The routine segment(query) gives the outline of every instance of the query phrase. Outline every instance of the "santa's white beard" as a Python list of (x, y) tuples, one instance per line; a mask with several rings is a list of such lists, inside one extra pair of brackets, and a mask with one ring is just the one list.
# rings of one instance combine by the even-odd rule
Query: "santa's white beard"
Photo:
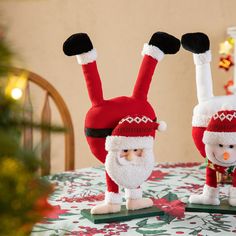
[(120, 186), (126, 188), (131, 189), (138, 188), (142, 183), (146, 181), (151, 174), (154, 167), (154, 157), (153, 150), (151, 149), (145, 149), (144, 148), (142, 157), (136, 157), (134, 160), (130, 161), (125, 160), (125, 158), (121, 158), (120, 155), (120, 151), (117, 152), (113, 151), (108, 152), (105, 163), (105, 168), (107, 172), (113, 181)]

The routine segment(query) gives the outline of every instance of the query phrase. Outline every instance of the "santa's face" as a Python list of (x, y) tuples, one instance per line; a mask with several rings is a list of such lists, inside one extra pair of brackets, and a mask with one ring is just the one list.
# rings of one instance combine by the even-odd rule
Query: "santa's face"
[(117, 158), (118, 163), (121, 165), (142, 165), (142, 164), (144, 157), (143, 149), (124, 149), (126, 150), (122, 150), (119, 154), (119, 158)]
[(106, 160), (105, 165), (106, 170), (113, 181), (119, 185), (123, 187), (131, 189), (132, 188), (136, 188), (140, 186), (150, 175), (154, 167), (154, 157), (152, 149), (134, 149), (131, 150), (110, 151), (107, 156)]
[(205, 146), (206, 154), (209, 160), (214, 164), (225, 167), (234, 166), (236, 165), (236, 144), (229, 145), (217, 144), (206, 144)]

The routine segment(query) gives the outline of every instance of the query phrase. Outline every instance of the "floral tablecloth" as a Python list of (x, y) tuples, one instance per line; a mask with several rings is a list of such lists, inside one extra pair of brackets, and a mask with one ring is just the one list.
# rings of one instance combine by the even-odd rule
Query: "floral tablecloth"
[[(81, 209), (90, 208), (104, 199), (105, 183), (105, 175), (103, 166), (98, 168), (90, 168), (82, 169), (71, 172), (65, 172), (47, 177), (49, 181), (55, 184), (56, 190), (50, 198), (50, 203), (55, 206), (55, 210), (48, 217), (45, 221), (37, 224), (33, 229), (31, 236), (44, 236), (77, 235), (81, 236), (86, 235), (102, 235), (106, 236), (113, 235), (125, 235), (129, 236), (136, 235), (218, 235), (236, 235), (236, 215), (214, 214), (185, 212), (185, 217), (181, 219), (176, 219), (169, 220), (162, 216), (137, 219), (125, 222), (101, 224), (94, 224), (80, 214)], [(157, 165), (148, 181), (143, 184), (144, 195), (148, 197), (161, 198), (170, 192), (177, 194), (179, 199), (186, 202), (191, 193), (201, 193), (204, 182), (205, 167), (199, 163), (163, 163)], [(226, 198), (228, 191), (228, 185), (221, 186), (220, 194), (222, 199)]]

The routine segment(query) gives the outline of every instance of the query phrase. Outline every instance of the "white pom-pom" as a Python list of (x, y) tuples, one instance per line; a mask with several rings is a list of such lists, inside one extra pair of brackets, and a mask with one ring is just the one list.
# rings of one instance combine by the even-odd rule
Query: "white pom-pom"
[(158, 124), (159, 122), (158, 131), (162, 131), (161, 132), (166, 130), (167, 129), (167, 125), (165, 121), (159, 121)]

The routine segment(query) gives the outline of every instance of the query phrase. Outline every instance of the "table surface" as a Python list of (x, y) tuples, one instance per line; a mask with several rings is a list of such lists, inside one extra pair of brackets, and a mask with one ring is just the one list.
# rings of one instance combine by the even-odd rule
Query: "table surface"
[[(185, 217), (181, 219), (174, 218), (170, 223), (167, 219), (156, 217), (141, 218), (125, 222), (104, 224), (94, 224), (80, 214), (81, 209), (90, 208), (104, 199), (104, 192), (106, 188), (105, 181), (105, 174), (103, 166), (96, 168), (87, 168), (78, 170), (71, 172), (65, 172), (46, 177), (51, 182), (56, 185), (56, 189), (49, 201), (56, 209), (45, 221), (36, 225), (33, 230), (31, 236), (82, 235), (103, 235), (107, 236), (112, 235), (196, 235), (236, 235), (236, 215), (200, 213), (185, 212)], [(202, 163), (161, 163), (156, 166), (150, 178), (141, 186), (146, 197), (161, 198), (170, 192), (177, 194), (179, 199), (186, 202), (190, 194), (195, 193), (201, 193), (205, 178), (205, 169)], [(227, 198), (229, 185), (220, 186), (220, 195), (222, 200)]]

